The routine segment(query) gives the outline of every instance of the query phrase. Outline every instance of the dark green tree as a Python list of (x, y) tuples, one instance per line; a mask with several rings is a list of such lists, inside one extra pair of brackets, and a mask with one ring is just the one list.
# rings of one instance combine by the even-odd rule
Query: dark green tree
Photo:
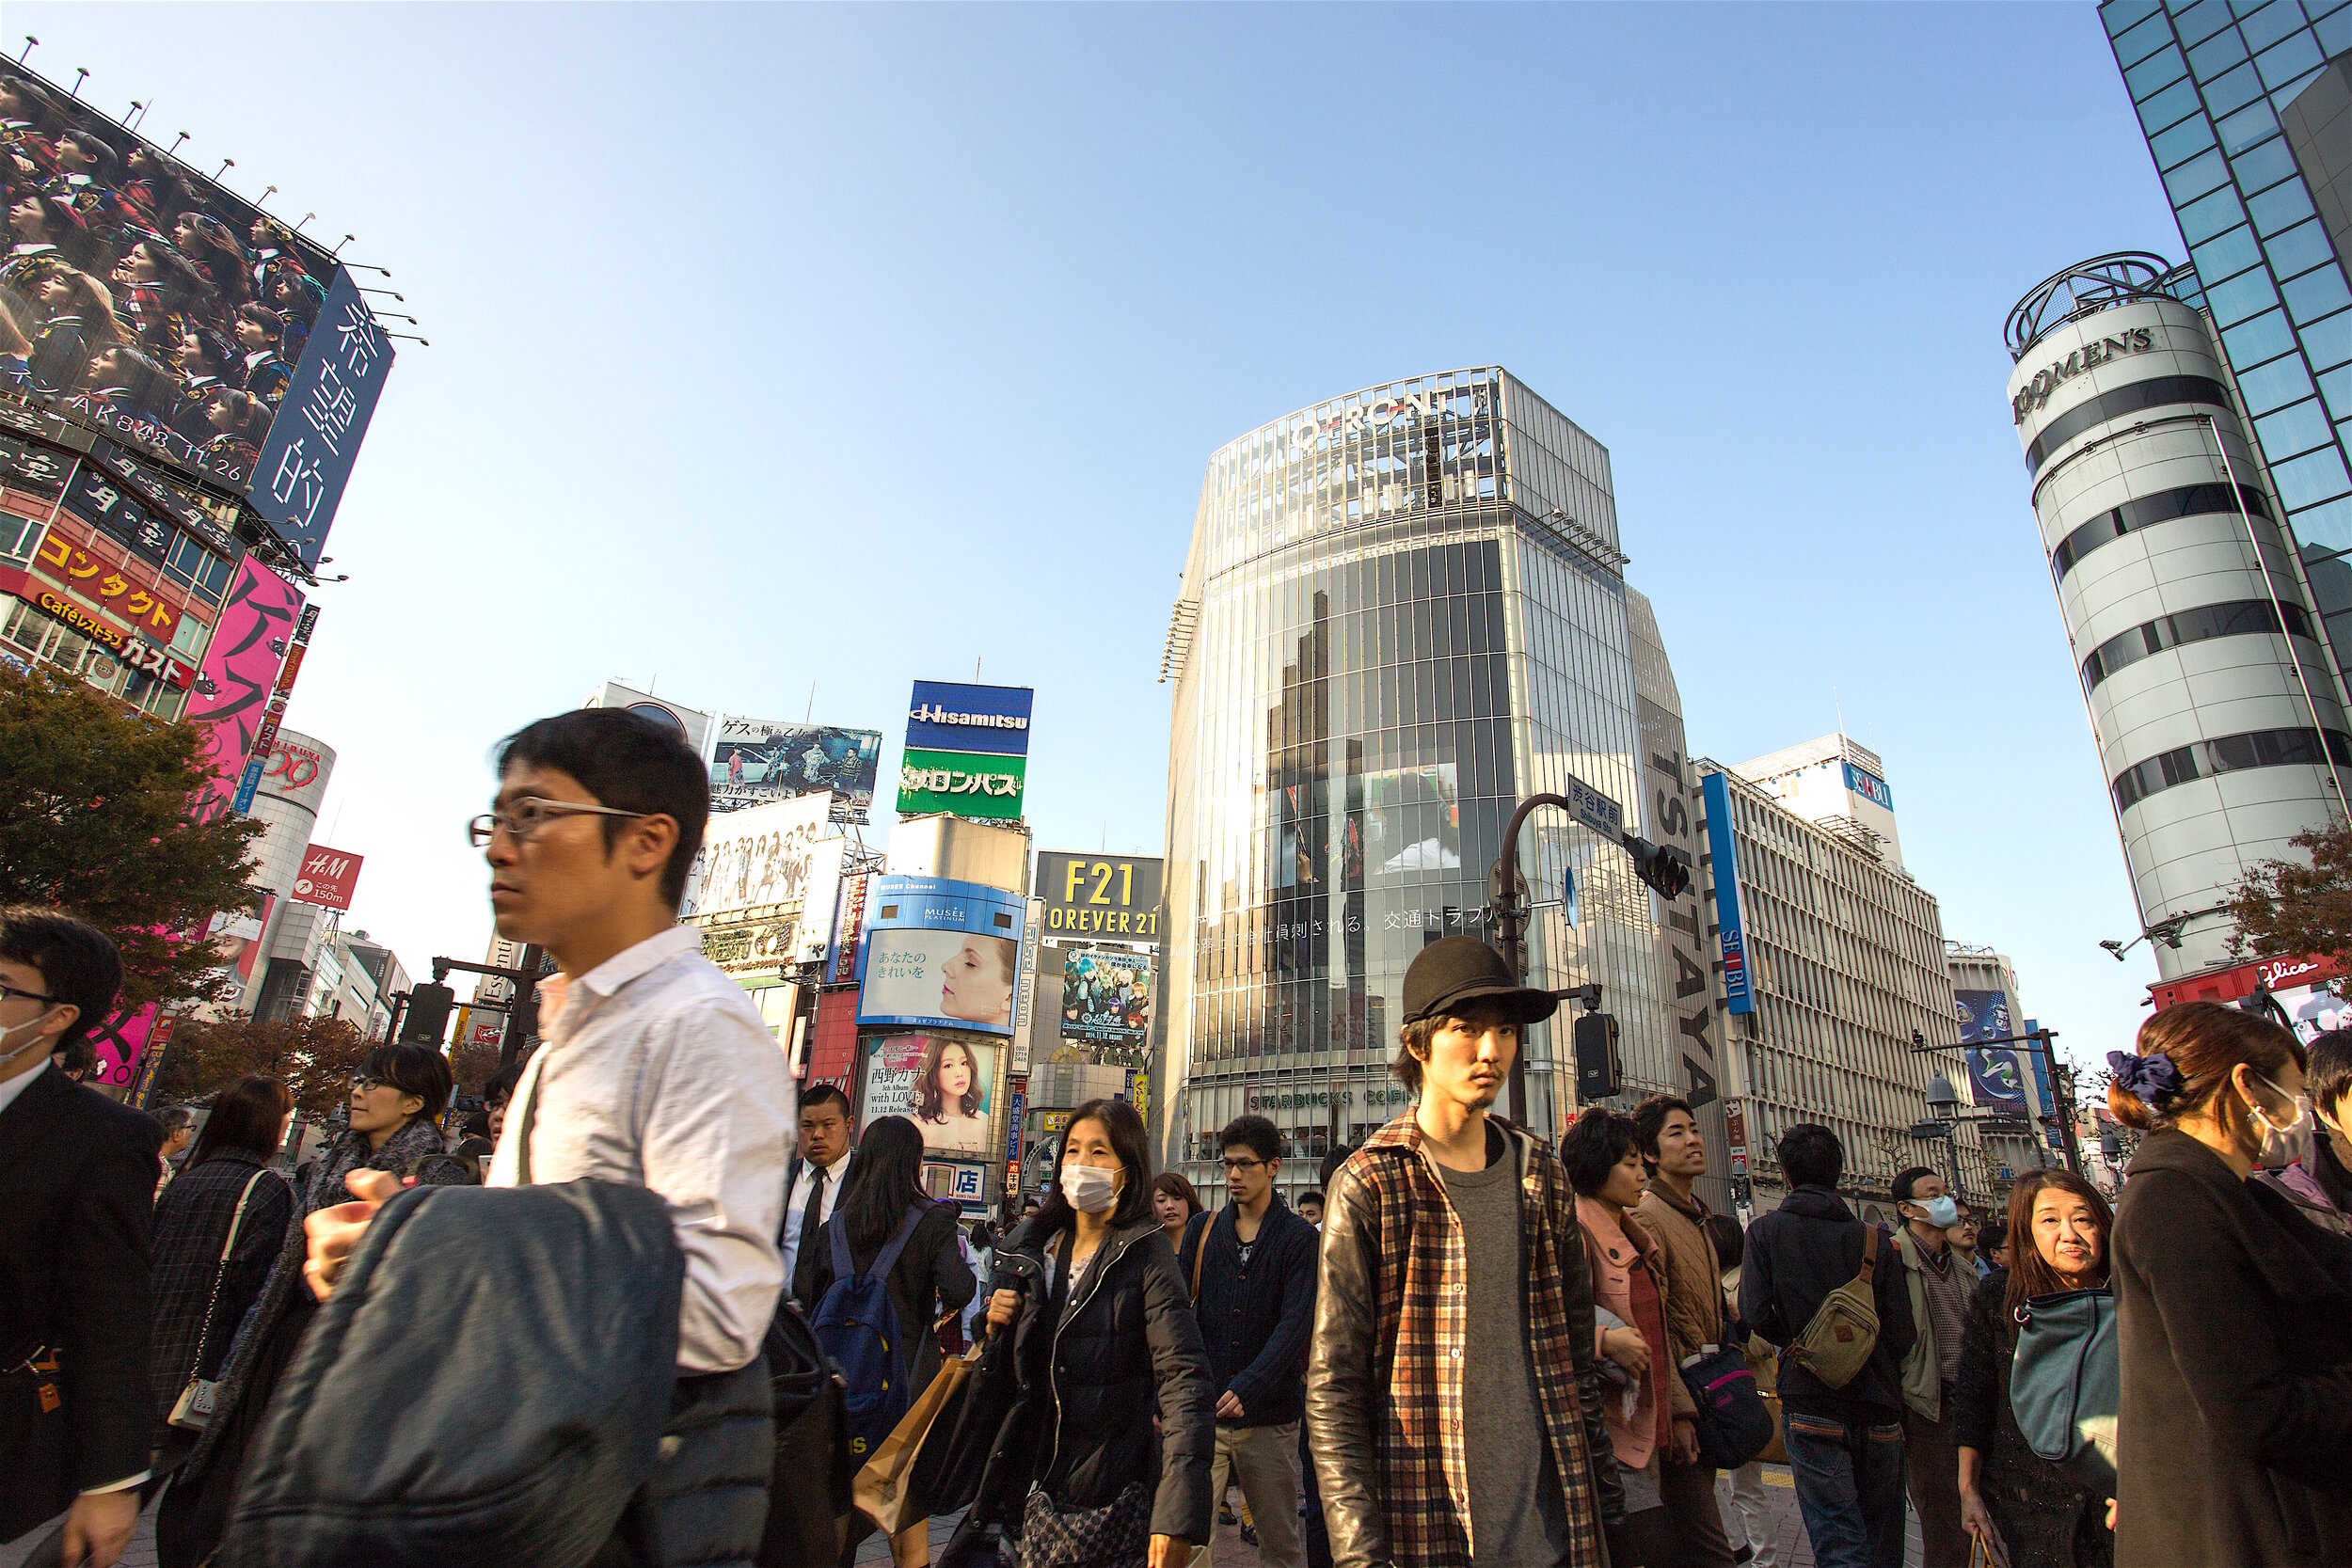
[(333, 1017), (301, 1017), (268, 1022), (241, 1015), (211, 1020), (182, 1020), (169, 1042), (156, 1087), (157, 1102), (203, 1102), (241, 1076), (253, 1072), (276, 1078), (286, 1085), (299, 1112), (311, 1122), (326, 1121), (348, 1097), (352, 1074), (372, 1047), (349, 1022)]
[(67, 911), (105, 930), (121, 951), (125, 972), (121, 1004), (127, 1011), (152, 1002), (176, 1006), (218, 997), (224, 988), (205, 928), (217, 911), (253, 909), (248, 846), (264, 825), (237, 816), (200, 825), (190, 817), (191, 797), (207, 778), (196, 728), (146, 717), (78, 680), (42, 667), (28, 674), (0, 664), (0, 904), (32, 904)]
[(2226, 909), (2238, 927), (2233, 948), (2239, 956), (2264, 958), (2311, 956), (2343, 960), (2352, 953), (2352, 824), (2340, 822), (2295, 835), (2288, 843), (2308, 853), (2310, 861), (2268, 860), (2247, 873), (2234, 891)]

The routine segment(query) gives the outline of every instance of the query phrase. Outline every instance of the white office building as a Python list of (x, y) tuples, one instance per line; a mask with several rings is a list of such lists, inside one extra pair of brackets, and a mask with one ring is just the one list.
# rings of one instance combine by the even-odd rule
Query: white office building
[[(1697, 763), (1703, 816), (1698, 879), (1717, 951), (1726, 1027), (1724, 1059), (1733, 1174), (1750, 1179), (1745, 1199), (1757, 1212), (1776, 1208), (1788, 1191), (1775, 1152), (1780, 1134), (1796, 1122), (1826, 1124), (1845, 1145), (1845, 1193), (1867, 1213), (1889, 1214), (1888, 1186), (1897, 1171), (1921, 1164), (1947, 1172), (1957, 1155), (1963, 1195), (1980, 1205), (1992, 1201), (1994, 1186), (1977, 1125), (1936, 1123), (1927, 1097), (1931, 1079), (1957, 1060), (1958, 1031), (1937, 900), (1892, 861), (1892, 812), (1881, 832), (1846, 810), (1810, 819), (1758, 778), (1800, 781), (1829, 763), (1842, 783), (1850, 756), (1879, 759), (1841, 736), (1835, 745), (1818, 741), (1731, 768), (1704, 758)], [(1798, 803), (1842, 806), (1817, 784), (1797, 787)], [(1886, 800), (1883, 765), (1866, 768)], [(1940, 1054), (1915, 1052), (1915, 1042), (1956, 1048)]]

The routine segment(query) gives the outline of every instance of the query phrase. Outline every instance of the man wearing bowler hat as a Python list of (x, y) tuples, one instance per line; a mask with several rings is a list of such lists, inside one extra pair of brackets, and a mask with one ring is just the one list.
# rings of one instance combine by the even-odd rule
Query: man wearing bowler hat
[(1572, 1192), (1549, 1146), (1490, 1112), (1515, 1061), (1523, 1026), (1549, 1017), (1558, 1004), (1549, 992), (1521, 986), (1498, 954), (1470, 937), (1448, 937), (1424, 948), (1406, 971), (1395, 1076), (1418, 1094), (1418, 1104), (1370, 1137), (1327, 1182), (1315, 1324), (1308, 1376), (1306, 1419), (1334, 1561), (1343, 1568), (1377, 1565), (1603, 1564), (1605, 1531), (1622, 1518), (1624, 1500), (1603, 1419), (1591, 1286)]

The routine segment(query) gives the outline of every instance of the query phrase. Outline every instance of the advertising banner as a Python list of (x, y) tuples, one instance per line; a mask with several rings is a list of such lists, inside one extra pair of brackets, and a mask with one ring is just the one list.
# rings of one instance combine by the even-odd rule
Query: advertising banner
[(868, 1041), (861, 1124), (869, 1127), (878, 1117), (901, 1116), (914, 1121), (922, 1133), (926, 1148), (950, 1150), (984, 1159), (991, 1152), (990, 1119), (995, 1087), (999, 1046), (958, 1036), (912, 1034), (882, 1037)]
[(2352, 1024), (2352, 1006), (2344, 996), (2344, 979), (2335, 978), (2291, 986), (2273, 991), (2273, 998), (2283, 1012), (2296, 1035), (2307, 1045), (2331, 1030)]
[(1039, 851), (1033, 887), (1045, 905), (1045, 936), (1073, 936), (1154, 942), (1160, 941), (1164, 863), (1159, 858)]
[(99, 1025), (88, 1037), (97, 1055), (97, 1066), (91, 1076), (92, 1084), (125, 1089), (135, 1082), (142, 1056), (151, 1046), (159, 1047), (169, 1037), (175, 1020), (159, 1016), (157, 1007), (151, 1004), (128, 1014), (117, 1014)]
[(212, 820), (229, 812), (241, 775), (263, 721), (272, 688), (304, 607), (304, 596), (292, 585), (249, 558), (240, 564), (183, 717), (202, 733), (202, 756), (213, 780), (193, 803), (198, 820)]
[(1708, 844), (1727, 1011), (1738, 1014), (1754, 1013), (1755, 1000), (1745, 954), (1737, 863), (1727, 784), (1723, 774), (1710, 772), (1702, 781)]
[(833, 821), (866, 824), (878, 773), (881, 735), (877, 731), (800, 725), (723, 714), (719, 719), (710, 772), (712, 810), (730, 812), (781, 799), (829, 793)]
[(1032, 689), (918, 681), (914, 684), (905, 744), (908, 749), (1026, 756), (1033, 699)]
[(838, 910), (833, 932), (831, 982), (834, 984), (848, 984), (853, 982), (861, 950), (865, 908), (871, 874), (862, 872), (844, 878), (838, 899)]
[(1025, 776), (1025, 757), (909, 749), (903, 751), (896, 809), (901, 817), (943, 814), (1004, 820), (1021, 819)]
[(986, 1162), (946, 1161), (925, 1161), (921, 1168), (922, 1192), (936, 1201), (954, 1203), (968, 1213), (977, 1215), (983, 1209), (987, 1165)]
[(1883, 781), (1850, 762), (1844, 762), (1842, 766), (1845, 784), (1848, 789), (1891, 812), (1893, 808), (1891, 789)]
[(289, 896), (296, 901), (315, 904), (334, 911), (348, 911), (364, 858), (313, 844), (307, 846)]
[(969, 1030), (1009, 1037), (1012, 1030), (1025, 900), (1016, 895), (974, 883), (933, 878), (878, 876), (868, 885), (860, 971), (859, 1018), (862, 1024)]
[(607, 682), (582, 705), (589, 707), (617, 707), (674, 727), (698, 757), (706, 755), (713, 721), (712, 715), (705, 711), (689, 708), (613, 682)]
[(10, 228), (17, 250), (0, 275), (7, 312), (20, 323), (48, 323), (62, 293), (68, 314), (86, 323), (69, 346), (42, 332), (43, 348), (24, 384), (36, 399), (225, 490), (244, 496), (313, 567), (393, 356), (349, 276), (327, 251), (12, 60), (0, 57), (0, 83), (12, 97)]
[(1971, 1104), (2024, 1117), (2029, 1105), (2018, 1054), (2013, 1049), (1975, 1049), (1975, 1041), (2012, 1037), (2011, 1017), (2005, 994), (1998, 990), (1956, 990), (1954, 993), (1957, 1019), (1971, 1086)]
[(1148, 1037), (1151, 1001), (1153, 985), (1153, 958), (1149, 953), (1093, 947), (1063, 948), (1060, 1037), (1090, 1043), (1131, 1047), (1141, 1046)]
[(803, 906), (807, 895), (812, 861), (818, 842), (835, 837), (828, 820), (829, 797), (819, 795), (782, 800), (712, 817), (691, 875), (681, 912), (707, 920), (748, 910)]

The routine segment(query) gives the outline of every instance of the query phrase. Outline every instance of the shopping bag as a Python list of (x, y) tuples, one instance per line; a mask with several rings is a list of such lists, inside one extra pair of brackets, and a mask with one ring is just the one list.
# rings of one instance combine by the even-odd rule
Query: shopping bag
[(912, 1483), (917, 1456), (932, 1425), (954, 1402), (977, 1359), (977, 1352), (943, 1362), (936, 1375), (857, 1473), (852, 1481), (853, 1508), (870, 1517), (883, 1532), (893, 1534), (929, 1514), (930, 1507)]

